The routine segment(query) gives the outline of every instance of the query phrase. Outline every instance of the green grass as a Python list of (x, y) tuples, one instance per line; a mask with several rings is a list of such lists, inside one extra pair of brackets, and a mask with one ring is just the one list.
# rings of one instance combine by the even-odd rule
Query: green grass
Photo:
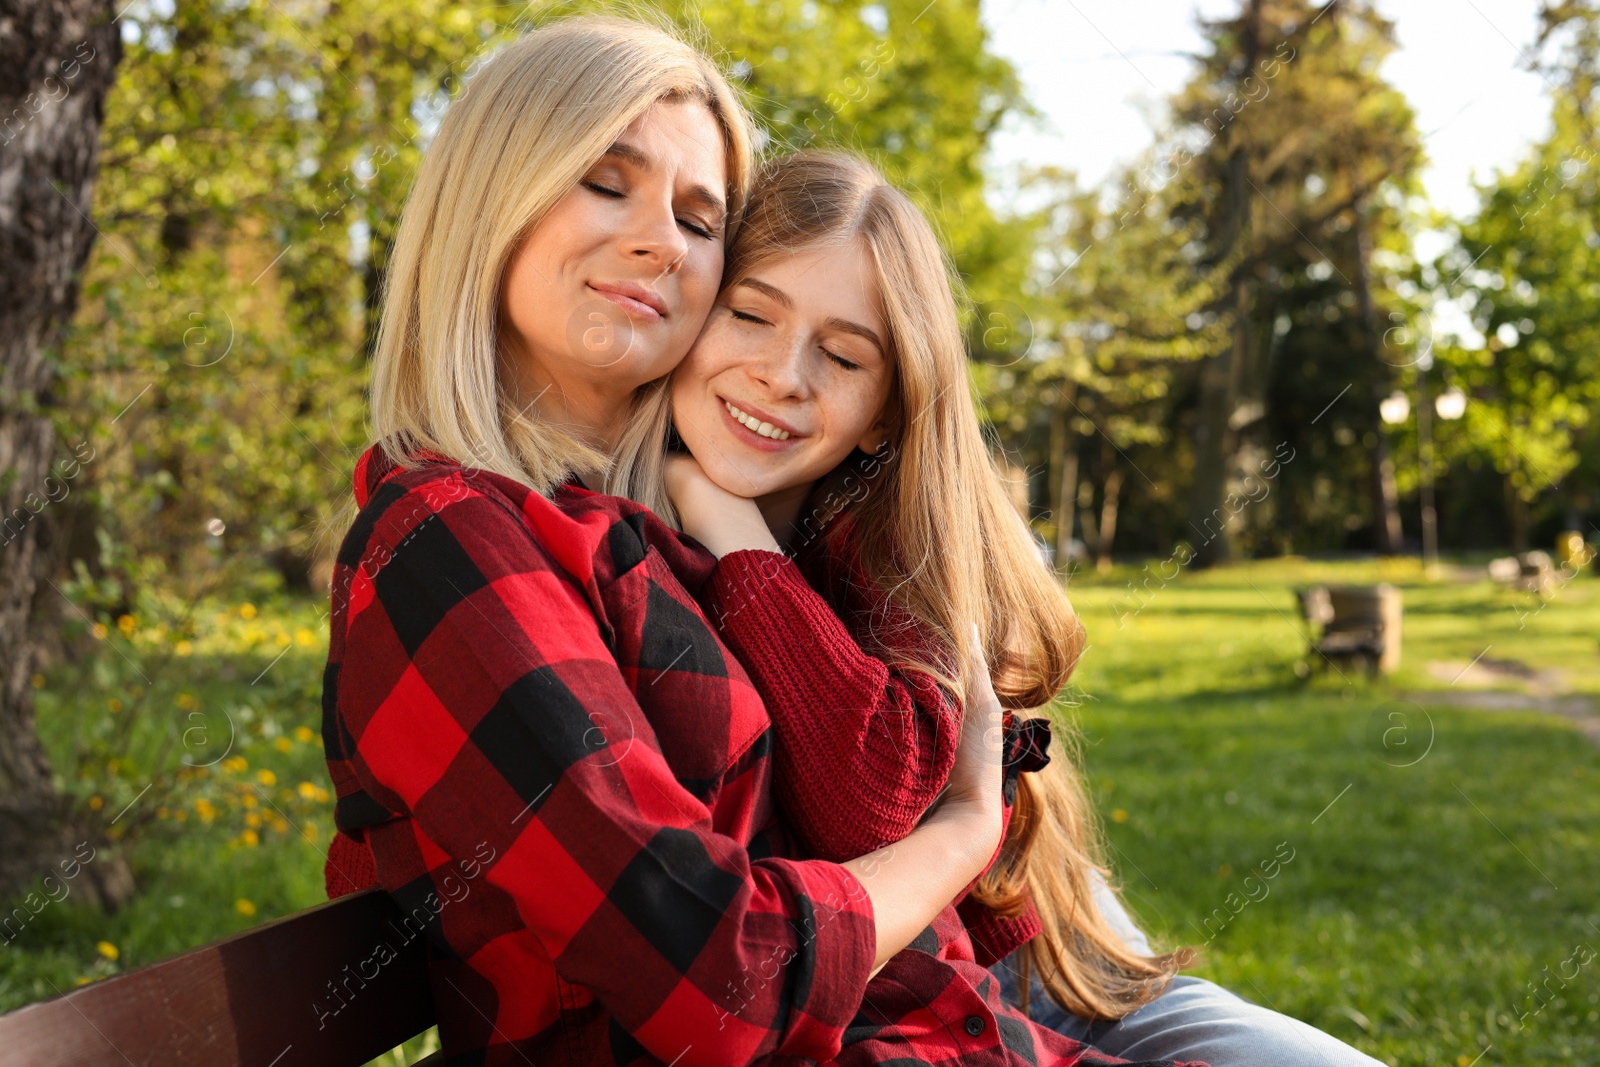
[[(1074, 579), (1073, 596), (1093, 642), (1076, 679), (1084, 759), (1101, 805), (1126, 894), (1148, 926), (1171, 944), (1203, 945), (1202, 974), (1250, 998), (1306, 1020), (1387, 1062), (1412, 1065), (1600, 1063), (1600, 962), (1566, 964), (1565, 988), (1555, 978), (1580, 944), (1600, 952), (1600, 751), (1564, 720), (1534, 712), (1500, 713), (1409, 703), (1403, 692), (1451, 689), (1425, 669), (1429, 660), (1468, 663), (1488, 646), (1491, 658), (1562, 670), (1573, 692), (1600, 689), (1600, 582), (1581, 576), (1560, 589), (1542, 611), (1521, 617), (1535, 602), (1476, 581), (1425, 582), (1413, 561), (1314, 564), (1286, 559), (1183, 576), (1145, 596), (1143, 610), (1127, 616), (1129, 572)], [(1377, 582), (1401, 585), (1405, 605), (1403, 669), (1377, 684), (1328, 671), (1303, 684), (1292, 669), (1305, 650), (1289, 589), (1313, 582)], [(1295, 857), (1269, 881), (1243, 881), (1281, 846)], [(1527, 983), (1550, 979), (1540, 1012)]]
[[(1074, 578), (1072, 591), (1093, 643), (1075, 680), (1084, 756), (1130, 902), (1149, 928), (1168, 943), (1204, 944), (1200, 974), (1321, 1027), (1389, 1063), (1424, 1065), (1600, 1063), (1600, 958), (1585, 966), (1534, 1015), (1527, 982), (1552, 978), (1580, 944), (1600, 951), (1600, 749), (1555, 716), (1411, 705), (1402, 695), (1420, 689), (1451, 691), (1426, 665), (1484, 658), (1560, 670), (1571, 692), (1600, 694), (1600, 581), (1582, 576), (1559, 589), (1546, 607), (1458, 572), (1426, 582), (1413, 561), (1315, 563), (1285, 559), (1180, 576), (1164, 586), (1152, 581), (1142, 610), (1121, 618), (1137, 568)], [(322, 851), (333, 828), (320, 741), (319, 700), (327, 637), (322, 605), (251, 589), (228, 603), (154, 607), (125, 634), (114, 630), (40, 681), (40, 730), (66, 788), (86, 810), (151, 819), (123, 844), (141, 893), (110, 918), (72, 897), (46, 907), (0, 954), (0, 1012), (321, 902)], [(1361, 583), (1379, 579), (1402, 586), (1405, 608), (1403, 669), (1377, 684), (1327, 671), (1303, 683), (1293, 669), (1305, 650), (1289, 589), (1314, 581)], [(1294, 855), (1239, 913), (1248, 875), (1282, 847)], [(154, 773), (164, 744), (167, 769), (210, 763), (180, 779)], [(411, 1062), (428, 1046), (421, 1039), (385, 1062)]]

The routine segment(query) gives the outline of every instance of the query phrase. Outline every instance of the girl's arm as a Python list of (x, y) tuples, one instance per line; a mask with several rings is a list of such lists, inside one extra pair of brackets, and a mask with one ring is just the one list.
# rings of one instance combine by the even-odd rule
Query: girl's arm
[[(471, 861), (513, 903), (522, 924), (562, 979), (589, 990), (655, 1059), (731, 1065), (774, 1054), (829, 1060), (861, 1001), (869, 973), (903, 948), (983, 867), (999, 838), (998, 811), (986, 778), (999, 776), (998, 747), (985, 738), (968, 754), (967, 787), (901, 847), (842, 866), (820, 861), (752, 860), (738, 841), (713, 831), (709, 810), (677, 781), (611, 652), (583, 590), (560, 569), (509, 502), (436, 477), (411, 481), (409, 491), (361, 518), (340, 559), (351, 584), (337, 612), (337, 693), (326, 694), (339, 760), (360, 787), (360, 801), (411, 821), (417, 847), (434, 874)], [(470, 935), (500, 917), (497, 895), (475, 892), (460, 899), (442, 933), (467, 960), (481, 948)], [(801, 969), (809, 981), (746, 982), (775, 961)], [(752, 998), (733, 1014), (723, 1008), (730, 982)], [(605, 739), (628, 737), (626, 749)]]
[[(753, 502), (720, 489), (688, 457), (672, 457), (668, 481), (686, 530), (720, 559), (701, 596), (703, 606), (764, 697), (778, 734), (775, 791), (787, 824), (812, 856), (842, 861), (906, 837), (945, 786), (955, 758), (962, 708), (933, 679), (918, 671), (901, 671), (863, 650), (856, 637), (777, 544)], [(879, 644), (912, 652), (922, 636), (916, 623), (887, 605), (873, 614)]]

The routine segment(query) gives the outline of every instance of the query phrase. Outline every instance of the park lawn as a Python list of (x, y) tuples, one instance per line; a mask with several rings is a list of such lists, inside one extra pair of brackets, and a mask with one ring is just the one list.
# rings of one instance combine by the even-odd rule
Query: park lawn
[[(1565, 720), (1535, 712), (1496, 713), (1409, 702), (1406, 691), (1452, 689), (1423, 668), (1429, 660), (1469, 662), (1489, 645), (1489, 656), (1564, 671), (1574, 691), (1596, 691), (1600, 605), (1595, 578), (1576, 577), (1534, 614), (1528, 599), (1478, 582), (1424, 582), (1414, 561), (1315, 563), (1282, 559), (1183, 576), (1143, 597), (1143, 609), (1130, 614), (1128, 581), (1144, 582), (1144, 571), (1076, 577), (1070, 586), (1092, 642), (1074, 682), (1082, 749), (1128, 899), (1165, 943), (1203, 946), (1202, 975), (1316, 1025), (1387, 1062), (1410, 1065), (1600, 1063), (1600, 963), (1584, 964), (1600, 947), (1600, 751)], [(1379, 579), (1402, 586), (1405, 609), (1403, 670), (1378, 684), (1328, 671), (1303, 684), (1292, 669), (1305, 650), (1289, 589), (1314, 582), (1361, 583)]]
[[(1561, 588), (1544, 609), (1481, 582), (1425, 581), (1412, 561), (1312, 563), (1287, 559), (1182, 575), (1145, 594), (1143, 609), (1123, 617), (1137, 569), (1074, 577), (1071, 588), (1092, 640), (1073, 687), (1085, 758), (1129, 899), (1149, 928), (1169, 943), (1205, 945), (1200, 974), (1312, 1022), (1387, 1061), (1405, 1065), (1600, 1062), (1600, 964), (1587, 965), (1561, 990), (1555, 977), (1580, 943), (1599, 950), (1600, 752), (1565, 721), (1533, 712), (1499, 713), (1410, 704), (1403, 692), (1450, 687), (1426, 671), (1428, 661), (1468, 662), (1489, 644), (1489, 657), (1563, 670), (1573, 692), (1600, 692), (1600, 581), (1579, 577)], [(71, 897), (46, 907), (0, 954), (0, 1012), (322, 901), (322, 853), (333, 827), (319, 734), (321, 675), (326, 656), (325, 604), (257, 589), (191, 607), (161, 606), (102, 637), (87, 662), (59, 666), (38, 680), (40, 730), (58, 770), (86, 761), (86, 777), (64, 776), (63, 787), (106, 812), (159, 815), (125, 845), (142, 893), (119, 914), (104, 918)], [(1398, 676), (1375, 685), (1329, 672), (1303, 684), (1292, 670), (1303, 649), (1289, 588), (1312, 581), (1363, 582), (1389, 579), (1404, 589), (1406, 662)], [(143, 793), (162, 747), (196, 767)], [(1250, 870), (1276, 858), (1273, 879), (1245, 884)], [(424, 1037), (387, 1062), (408, 1062), (430, 1047)], [(1530, 1001), (1527, 982), (1537, 978), (1556, 991)], [(112, 732), (132, 714), (127, 739)]]

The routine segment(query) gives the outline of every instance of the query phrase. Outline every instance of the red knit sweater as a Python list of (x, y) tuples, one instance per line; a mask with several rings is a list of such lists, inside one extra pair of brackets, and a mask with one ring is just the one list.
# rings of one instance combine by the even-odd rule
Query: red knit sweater
[[(836, 529), (826, 550), (819, 545), (796, 561), (767, 551), (742, 551), (722, 557), (700, 597), (702, 606), (765, 700), (777, 737), (774, 755), (774, 789), (783, 820), (811, 856), (836, 862), (853, 859), (906, 837), (945, 786), (954, 762), (961, 709), (934, 680), (921, 672), (888, 665), (917, 651), (925, 638), (913, 620), (877, 594), (849, 557), (849, 539)], [(1043, 927), (1030, 901), (1019, 916), (1003, 919), (967, 896), (957, 907), (980, 963), (988, 967), (1037, 935)], [(371, 853), (365, 844), (336, 832), (324, 873), (330, 898), (377, 883)], [(862, 644), (869, 643), (883, 658), (867, 653)]]
[[(857, 566), (846, 519), (793, 560), (762, 551), (733, 552), (722, 558), (700, 598), (719, 633), (762, 692), (776, 732), (774, 788), (784, 820), (811, 855), (841, 863), (905, 838), (943, 789), (954, 763), (962, 709), (929, 675), (889, 665), (899, 661), (927, 662), (932, 643), (914, 618), (884, 597)], [(1002, 918), (969, 896), (957, 908), (970, 934), (978, 962), (988, 967), (1042, 932), (1042, 924), (1030, 899), (1019, 916)]]

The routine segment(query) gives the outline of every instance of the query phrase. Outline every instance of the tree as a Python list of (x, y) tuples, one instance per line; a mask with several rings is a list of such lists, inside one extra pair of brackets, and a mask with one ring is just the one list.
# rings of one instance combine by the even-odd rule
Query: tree
[[(58, 382), (61, 343), (78, 300), (79, 274), (96, 236), (91, 214), (104, 100), (122, 52), (113, 5), (100, 0), (16, 0), (0, 24), (0, 109), (5, 147), (0, 166), (0, 316), (0, 469), (4, 469), (4, 548), (0, 550), (0, 792), (0, 893), (16, 893), (69, 854), (72, 831), (33, 726), (33, 685), (41, 643), (38, 601), (56, 596), (49, 583), (61, 543), (51, 508), (70, 479), (60, 466), (93, 458), (63, 453), (51, 417), (61, 400)], [(113, 903), (127, 871), (108, 862), (93, 869), (91, 892)]]
[(1033, 299), (1035, 352), (978, 350), (992, 418), (1018, 450), (1037, 460), (1045, 472), (1045, 494), (1058, 562), (1067, 563), (1075, 528), (1099, 570), (1110, 566), (1125, 488), (1146, 496), (1157, 507), (1171, 507), (1174, 486), (1184, 480), (1184, 471), (1163, 458), (1173, 444), (1171, 417), (1176, 371), (1215, 351), (1224, 342), (1226, 327), (1208, 310), (1226, 286), (1231, 263), (1209, 267), (1202, 263), (1198, 225), (1175, 221), (1168, 212), (1171, 189), (1149, 190), (1134, 171), (1125, 176), (1137, 193), (1135, 203), (1107, 207), (1097, 191), (1081, 191), (1072, 176), (1045, 171), (1035, 179), (1057, 190), (1038, 239), (1050, 280)]
[[(1398, 205), (1412, 188), (1421, 157), (1412, 114), (1402, 96), (1378, 77), (1378, 66), (1393, 46), (1393, 28), (1366, 2), (1331, 3), (1320, 7), (1304, 0), (1245, 0), (1237, 17), (1202, 24), (1210, 44), (1195, 78), (1173, 103), (1177, 122), (1166, 170), (1192, 172), (1193, 196), (1174, 211), (1202, 222), (1211, 263), (1235, 257), (1229, 292), (1212, 309), (1230, 324), (1230, 342), (1200, 364), (1194, 428), (1195, 468), (1190, 527), (1222, 527), (1197, 555), (1202, 564), (1231, 558), (1242, 530), (1236, 510), (1225, 507), (1290, 431), (1300, 432), (1341, 389), (1314, 398), (1282, 387), (1284, 377), (1296, 375), (1297, 328), (1320, 336), (1344, 333), (1337, 374), (1355, 395), (1327, 426), (1331, 432), (1344, 425), (1363, 442), (1371, 478), (1371, 507), (1381, 551), (1397, 551), (1396, 494), (1375, 404), (1391, 377), (1385, 350), (1387, 293), (1373, 291), (1371, 255), (1396, 243)], [(1315, 322), (1285, 299), (1297, 293), (1320, 299), (1337, 275), (1339, 288)]]
[(1593, 280), (1600, 277), (1600, 152), (1591, 138), (1589, 121), (1571, 97), (1557, 97), (1553, 135), (1522, 166), (1482, 189), (1482, 206), (1476, 218), (1461, 225), (1458, 246), (1441, 258), (1437, 271), (1454, 278), (1484, 343), (1474, 349), (1459, 340), (1439, 348), (1447, 376), (1470, 395), (1465, 419), (1445, 455), (1460, 458), (1485, 455), (1502, 476), (1513, 549), (1527, 550), (1532, 510), (1541, 497), (1562, 495), (1585, 450), (1595, 448), (1593, 412), (1600, 401), (1600, 291)]

